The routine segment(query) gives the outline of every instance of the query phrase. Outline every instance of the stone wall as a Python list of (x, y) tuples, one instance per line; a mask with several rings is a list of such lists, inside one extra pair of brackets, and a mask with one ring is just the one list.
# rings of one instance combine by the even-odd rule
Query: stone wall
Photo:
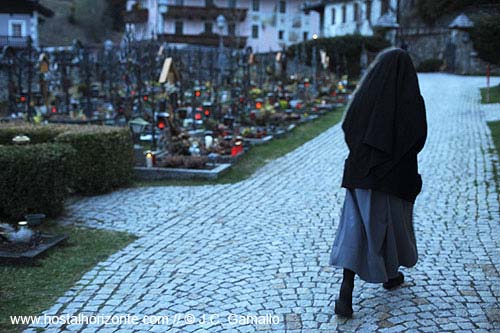
[[(485, 75), (487, 64), (478, 57), (469, 34), (466, 30), (448, 29), (449, 24), (461, 13), (453, 13), (445, 15), (436, 22), (433, 26), (429, 26), (419, 19), (415, 6), (411, 6), (411, 1), (402, 0), (401, 15), (400, 21), (402, 28), (400, 38), (404, 40), (415, 64), (417, 66), (423, 61), (429, 59), (440, 59), (444, 61), (443, 71), (459, 74), (476, 75)], [(482, 9), (466, 9), (465, 14), (472, 18)], [(492, 75), (500, 75), (500, 67), (491, 66)]]

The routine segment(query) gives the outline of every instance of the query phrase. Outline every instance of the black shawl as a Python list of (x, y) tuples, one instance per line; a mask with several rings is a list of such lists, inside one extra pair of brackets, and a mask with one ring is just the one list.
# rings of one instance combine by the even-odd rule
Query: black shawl
[(342, 126), (350, 153), (346, 161), (342, 186), (349, 188), (360, 188), (380, 190), (394, 194), (413, 202), (421, 189), (421, 178), (417, 171), (417, 154), (423, 147), (427, 134), (427, 128), (424, 102), (420, 92), (416, 72), (408, 53), (401, 49), (391, 49), (381, 53), (366, 74), (355, 93), (346, 113)]

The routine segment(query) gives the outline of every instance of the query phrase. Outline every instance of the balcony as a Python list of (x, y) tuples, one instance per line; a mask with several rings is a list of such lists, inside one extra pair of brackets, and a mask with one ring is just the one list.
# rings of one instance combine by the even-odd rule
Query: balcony
[(123, 19), (125, 23), (135, 24), (142, 23), (146, 23), (148, 20), (148, 9), (131, 9), (133, 10), (124, 12)]
[(180, 18), (189, 19), (215, 20), (218, 15), (223, 15), (229, 20), (240, 21), (240, 22), (245, 20), (247, 13), (247, 8), (236, 8), (220, 7), (212, 6), (208, 7), (194, 6), (185, 6), (169, 5), (167, 8), (167, 12), (163, 14), (166, 19), (182, 19)]
[[(219, 46), (219, 35), (215, 34), (185, 35), (187, 34), (159, 34), (158, 39), (163, 42), (172, 43), (177, 43), (197, 45), (210, 46)], [(225, 47), (236, 48), (244, 48), (246, 44), (247, 37), (245, 36), (235, 37), (237, 36), (223, 36), (223, 42)]]
[(302, 5), (302, 10), (305, 11), (312, 11), (310, 10), (316, 11), (321, 13), (324, 11), (325, 5), (325, 1), (323, 0), (317, 0), (315, 1), (305, 1)]
[(8, 36), (4, 35), (0, 35), (0, 48), (2, 48), (6, 46), (9, 46), (15, 48), (24, 48), (28, 46), (28, 41), (29, 37), (28, 36), (20, 37)]

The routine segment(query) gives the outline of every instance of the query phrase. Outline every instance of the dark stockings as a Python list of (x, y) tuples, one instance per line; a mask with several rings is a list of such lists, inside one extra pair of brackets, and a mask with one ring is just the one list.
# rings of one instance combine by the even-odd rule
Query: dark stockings
[(343, 274), (343, 279), (340, 290), (339, 297), (335, 304), (335, 313), (339, 315), (347, 317), (351, 317), (353, 312), (352, 307), (352, 294), (354, 286), (354, 282), (355, 272), (348, 269), (344, 269)]

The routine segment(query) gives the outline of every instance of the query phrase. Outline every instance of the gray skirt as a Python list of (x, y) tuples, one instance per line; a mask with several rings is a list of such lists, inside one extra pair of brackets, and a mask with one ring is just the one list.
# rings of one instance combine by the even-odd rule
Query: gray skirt
[(393, 195), (373, 190), (357, 189), (347, 189), (338, 229), (330, 254), (330, 265), (342, 268), (347, 268), (355, 272), (364, 281), (375, 283), (387, 282), (391, 278), (396, 277), (400, 266), (411, 267), (416, 264), (418, 256), (413, 224), (413, 204)]

